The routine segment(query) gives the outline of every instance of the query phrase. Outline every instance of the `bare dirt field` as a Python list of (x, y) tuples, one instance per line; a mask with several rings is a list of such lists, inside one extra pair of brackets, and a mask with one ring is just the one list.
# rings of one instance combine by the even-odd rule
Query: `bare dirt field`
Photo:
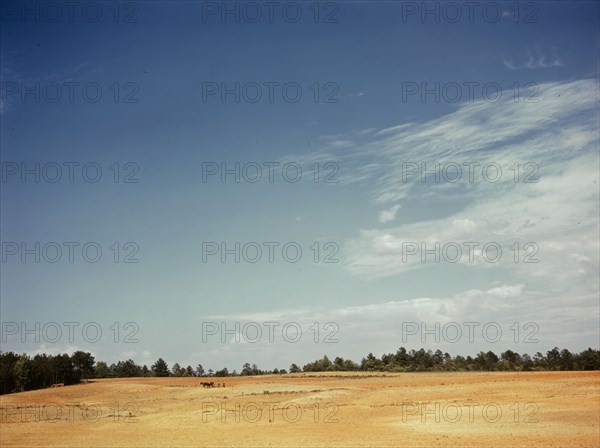
[[(144, 378), (95, 380), (91, 383), (0, 396), (1, 411), (0, 446), (95, 447), (123, 446), (208, 447), (226, 446), (239, 447), (371, 447), (600, 447), (600, 372), (551, 372), (495, 373), (334, 374), (306, 374), (233, 378)], [(203, 388), (200, 381), (225, 382), (225, 387)]]

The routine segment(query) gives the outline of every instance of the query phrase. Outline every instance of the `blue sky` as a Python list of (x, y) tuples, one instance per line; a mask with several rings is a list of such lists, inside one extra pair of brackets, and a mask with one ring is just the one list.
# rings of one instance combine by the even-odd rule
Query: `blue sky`
[[(556, 346), (579, 350), (599, 345), (598, 218), (598, 4), (594, 2), (536, 2), (537, 7), (523, 5), (516, 18), (510, 2), (500, 2), (503, 14), (494, 24), (476, 8), (472, 24), (465, 9), (457, 24), (435, 16), (403, 15), (410, 2), (321, 2), (319, 23), (314, 23), (313, 3), (297, 2), (304, 16), (292, 24), (276, 9), (273, 23), (202, 15), (207, 5), (223, 8), (220, 2), (151, 2), (137, 2), (120, 11), (136, 23), (115, 22), (111, 3), (98, 3), (103, 17), (96, 23), (84, 20), (77, 9), (72, 23), (65, 17), (57, 23), (20, 16), (3, 3), (0, 38), (2, 79), (1, 152), (3, 168), (78, 162), (73, 183), (64, 176), (56, 183), (8, 174), (0, 186), (3, 259), (1, 266), (1, 321), (44, 325), (49, 322), (98, 322), (104, 337), (92, 344), (76, 333), (74, 340), (47, 341), (8, 335), (1, 349), (29, 353), (86, 350), (109, 362), (129, 358), (151, 365), (160, 355), (169, 362), (239, 370), (244, 362), (256, 362), (261, 368), (286, 367), (328, 354), (359, 359), (370, 351), (378, 355), (399, 348), (442, 348), (453, 354), (474, 354), (480, 350), (542, 352)], [(480, 337), (455, 343), (402, 339), (402, 323), (496, 322), (505, 333), (495, 344)], [(231, 256), (223, 264), (216, 255), (203, 262), (202, 251), (204, 243), (295, 242), (304, 250), (299, 263), (287, 263), (277, 251), (275, 262), (235, 263)], [(402, 260), (406, 243), (497, 242), (504, 250), (499, 263), (481, 261), (421, 262), (418, 255)], [(304, 332), (300, 343), (286, 342), (277, 331), (273, 344), (265, 336), (257, 343), (213, 336), (202, 342), (202, 322), (226, 322), (229, 328), (253, 322), (299, 323)], [(300, 164), (304, 174), (298, 183), (285, 182), (276, 168), (276, 180), (252, 183), (213, 176), (202, 182), (203, 166), (212, 162), (229, 166), (271, 162)], [(96, 243), (104, 250), (98, 263), (85, 262), (78, 251), (72, 264), (64, 254), (56, 264), (7, 254), (7, 243)], [(480, 169), (473, 181), (446, 182), (403, 175), (410, 166), (465, 163), (498, 164), (504, 170), (498, 182), (483, 181)], [(266, 93), (255, 103), (217, 94), (203, 99), (203, 87), (255, 83), (298, 83), (303, 93), (297, 102), (285, 101), (278, 86), (272, 102)], [(406, 88), (423, 85), (462, 88), (462, 100), (406, 95)], [(114, 343), (110, 325), (136, 322), (138, 344)], [(514, 342), (509, 325), (537, 324), (537, 343)], [(538, 263), (515, 263), (510, 246), (536, 243)], [(91, 103), (76, 86), (72, 103), (64, 83), (99, 84), (103, 97)], [(335, 163), (337, 183), (313, 182), (313, 164)], [(537, 183), (514, 182), (512, 163), (535, 165)], [(83, 179), (80, 166), (93, 162), (102, 168), (102, 177), (96, 184)], [(111, 245), (118, 241), (121, 259), (135, 243), (137, 263), (114, 263)], [(320, 248), (320, 259), (334, 246), (338, 263), (313, 263), (314, 243)], [(135, 169), (136, 183), (112, 182), (117, 161), (121, 177)], [(327, 322), (337, 325), (337, 343), (322, 342)], [(21, 91), (37, 82), (42, 90), (39, 103)], [(53, 83), (63, 86), (61, 99), (50, 103)], [(317, 321), (322, 331), (316, 344), (309, 326)], [(479, 83), (470, 99), (466, 83)], [(503, 96), (490, 101), (496, 85)], [(322, 23), (327, 12), (338, 23)], [(315, 82), (321, 96), (314, 102)], [(485, 99), (483, 85), (492, 85)]]

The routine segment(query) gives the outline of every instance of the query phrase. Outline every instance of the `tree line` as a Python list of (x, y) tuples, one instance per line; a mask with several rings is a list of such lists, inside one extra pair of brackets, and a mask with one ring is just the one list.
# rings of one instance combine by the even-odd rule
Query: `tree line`
[(140, 366), (130, 359), (109, 365), (103, 361), (96, 362), (90, 352), (76, 351), (70, 356), (66, 354), (53, 355), (39, 354), (32, 357), (25, 354), (16, 354), (12, 352), (0, 352), (0, 394), (32, 390), (49, 387), (58, 383), (66, 385), (78, 384), (83, 380), (95, 378), (154, 377), (250, 376), (255, 375), (309, 372), (355, 371), (360, 372), (415, 372), (446, 371), (485, 371), (600, 370), (600, 351), (589, 348), (579, 353), (573, 353), (566, 349), (553, 348), (544, 354), (538, 352), (533, 356), (508, 350), (497, 355), (492, 351), (478, 353), (475, 357), (458, 355), (454, 357), (440, 350), (433, 351), (424, 349), (407, 351), (403, 346), (394, 353), (384, 354), (379, 358), (370, 353), (358, 363), (336, 356), (332, 362), (326, 354), (323, 358), (305, 364), (301, 369), (295, 362), (288, 369), (260, 370), (256, 364), (245, 363), (239, 373), (235, 370), (230, 373), (227, 368), (215, 371), (211, 369), (205, 371), (202, 365), (183, 367), (176, 362), (171, 368), (161, 357), (148, 369), (147, 365)]

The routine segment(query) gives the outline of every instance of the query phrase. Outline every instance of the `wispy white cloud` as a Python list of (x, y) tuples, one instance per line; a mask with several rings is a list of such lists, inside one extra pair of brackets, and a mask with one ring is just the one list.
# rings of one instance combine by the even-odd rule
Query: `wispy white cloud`
[[(235, 313), (211, 317), (227, 322), (227, 328), (233, 328), (234, 321), (243, 327), (247, 323), (260, 324), (266, 322), (277, 323), (271, 341), (264, 330), (262, 338), (255, 343), (235, 344), (230, 341), (206, 352), (216, 357), (223, 363), (247, 355), (260, 364), (267, 361), (267, 354), (295, 362), (302, 360), (301, 353), (311, 353), (311, 359), (321, 356), (314, 351), (332, 356), (340, 355), (358, 360), (369, 351), (378, 354), (394, 350), (403, 345), (409, 348), (421, 347), (446, 350), (454, 354), (474, 354), (481, 350), (506, 350), (509, 346), (521, 353), (526, 352), (530, 354), (557, 346), (583, 347), (590, 336), (598, 337), (598, 328), (593, 325), (599, 314), (590, 295), (572, 295), (568, 297), (533, 289), (522, 283), (500, 283), (485, 289), (469, 289), (448, 296), (432, 297), (416, 297), (406, 300), (394, 300), (347, 306), (314, 308), (309, 312), (299, 309), (286, 309), (248, 313)], [(431, 330), (428, 336), (420, 331), (423, 323), (430, 330), (448, 325), (461, 328), (462, 334), (459, 340), (449, 341), (439, 331), (437, 336)], [(291, 343), (282, 338), (281, 327), (293, 324), (303, 329), (303, 337), (297, 342)], [(500, 328), (499, 340), (491, 341), (482, 331), (486, 326), (494, 328), (489, 334), (496, 338), (495, 329)], [(319, 323), (321, 330), (318, 341), (314, 339), (314, 322)], [(520, 326), (519, 343), (515, 343), (515, 321)], [(328, 344), (323, 341), (324, 335), (331, 335), (336, 342)], [(323, 333), (325, 323), (336, 324)], [(531, 343), (522, 342), (527, 334), (532, 337)], [(419, 332), (405, 332), (409, 325)], [(470, 336), (467, 323), (475, 330)], [(557, 324), (562, 329), (559, 335), (556, 330)], [(526, 323), (531, 324), (524, 333)]]
[(400, 210), (401, 206), (397, 204), (386, 210), (382, 210), (379, 215), (379, 221), (382, 223), (386, 223), (394, 220), (396, 217), (397, 212)]
[[(59, 70), (49, 71), (33, 75), (29, 74), (24, 63), (17, 63), (17, 59), (22, 59), (24, 55), (20, 54), (13, 54), (11, 58), (5, 57), (1, 58), (0, 63), (0, 77), (3, 87), (0, 93), (0, 114), (4, 114), (16, 108), (16, 105), (19, 101), (20, 90), (22, 85), (32, 85), (35, 83), (56, 83), (61, 84), (65, 82), (77, 81), (91, 74), (97, 74), (101, 69), (88, 61), (77, 64), (64, 67)], [(17, 93), (9, 96), (5, 98), (5, 88), (8, 83), (16, 83), (19, 87)]]
[(340, 148), (349, 147), (353, 146), (353, 142), (349, 140), (332, 140), (327, 142), (327, 146), (331, 148)]
[[(464, 105), (449, 115), (423, 123), (399, 126), (379, 132), (383, 139), (373, 141), (369, 150), (381, 155), (372, 162), (377, 179), (373, 195), (374, 203), (385, 204), (394, 201), (461, 196), (464, 205), (461, 210), (434, 220), (422, 221), (389, 229), (365, 229), (347, 244), (348, 268), (353, 274), (379, 277), (398, 274), (408, 270), (425, 267), (419, 256), (403, 261), (402, 242), (462, 242), (466, 241), (497, 242), (509, 253), (513, 242), (535, 242), (540, 248), (541, 263), (534, 265), (514, 264), (508, 256), (503, 257), (504, 266), (515, 268), (524, 275), (545, 276), (551, 282), (593, 274), (597, 267), (598, 197), (597, 112), (598, 90), (591, 80), (570, 83), (541, 85), (537, 104), (515, 104), (509, 99), (496, 103), (482, 102)], [(469, 161), (484, 164), (496, 163), (503, 171), (498, 182), (485, 181), (480, 170), (472, 183), (465, 171), (460, 182), (453, 184), (429, 175), (425, 183), (419, 174), (407, 176), (407, 162), (430, 169), (452, 163), (460, 165)], [(510, 169), (516, 161), (522, 166), (528, 162), (534, 164), (519, 173), (519, 182), (515, 182), (515, 171)], [(535, 170), (538, 183), (524, 183), (527, 174)], [(461, 258), (458, 263), (475, 267), (489, 267), (476, 262), (467, 263)], [(567, 259), (573, 260), (569, 266), (562, 266)]]
[[(551, 325), (562, 325), (562, 313), (569, 310), (569, 335), (598, 334), (597, 325), (589, 322), (591, 317), (598, 318), (599, 270), (599, 205), (598, 110), (599, 92), (595, 80), (540, 84), (530, 102), (514, 102), (513, 95), (506, 95), (497, 102), (482, 101), (462, 104), (454, 112), (428, 121), (405, 123), (381, 130), (361, 142), (359, 151), (347, 153), (342, 159), (345, 167), (345, 178), (370, 188), (372, 204), (390, 207), (400, 202), (408, 209), (414, 203), (438, 203), (447, 199), (457, 206), (437, 209), (434, 218), (405, 217), (394, 227), (360, 229), (354, 237), (344, 243), (345, 267), (351, 275), (370, 280), (402, 275), (412, 271), (443, 267), (446, 275), (470, 275), (508, 279), (515, 284), (533, 283), (539, 289), (520, 302), (506, 303), (508, 314), (516, 315), (536, 312)], [(427, 169), (471, 162), (480, 163), (475, 179), (471, 183), (466, 167), (459, 182), (454, 183), (429, 175), (423, 181), (419, 173), (404, 177), (408, 161), (421, 169), (423, 162)], [(455, 263), (434, 261), (431, 256), (423, 262), (421, 253), (403, 260), (403, 245), (411, 242), (435, 248), (435, 244), (459, 243), (464, 251)], [(497, 243), (503, 252), (500, 260), (494, 264), (483, 258), (482, 247), (487, 242)], [(497, 182), (484, 181), (480, 167), (493, 163), (501, 167), (502, 175)], [(455, 296), (442, 305), (447, 312), (465, 301), (464, 296)], [(431, 315), (430, 299), (420, 299), (418, 307)], [(471, 261), (464, 242), (477, 242)], [(515, 182), (514, 162), (520, 165), (519, 180)], [(523, 182), (535, 170), (532, 183)], [(518, 258), (515, 262), (515, 243), (519, 243)], [(587, 322), (578, 330), (576, 319)], [(377, 221), (386, 222), (391, 213)], [(463, 307), (464, 317), (471, 312)], [(476, 306), (477, 301), (470, 301), (469, 306)]]
[(351, 93), (344, 95), (344, 98), (359, 98), (365, 95), (365, 92), (361, 91), (357, 91), (359, 92)]
[(533, 69), (539, 69), (556, 67), (560, 67), (564, 66), (562, 59), (556, 54), (556, 50), (554, 48), (550, 57), (544, 54), (537, 48), (533, 53), (529, 52), (524, 61), (520, 63), (516, 63), (513, 59), (503, 59), (503, 63), (506, 68), (510, 70)]

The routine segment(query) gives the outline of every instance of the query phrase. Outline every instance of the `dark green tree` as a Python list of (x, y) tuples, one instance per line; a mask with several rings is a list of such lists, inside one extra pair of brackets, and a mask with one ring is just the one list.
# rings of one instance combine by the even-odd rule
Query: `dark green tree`
[(71, 360), (75, 371), (75, 375), (78, 380), (83, 379), (89, 378), (93, 372), (94, 366), (94, 358), (91, 353), (80, 351), (75, 351), (71, 357)]
[(63, 383), (67, 385), (75, 384), (79, 378), (76, 376), (73, 364), (70, 356), (66, 354), (60, 354), (52, 358), (52, 367), (54, 376), (53, 383)]
[(138, 377), (142, 376), (142, 370), (140, 366), (136, 364), (133, 360), (129, 359), (124, 362), (119, 361), (116, 368), (117, 376), (120, 377)]
[(157, 377), (168, 377), (169, 375), (169, 368), (166, 362), (161, 358), (159, 358), (156, 362), (156, 363), (151, 366), (152, 371), (154, 372)]
[(111, 373), (108, 366), (106, 362), (102, 361), (100, 361), (96, 363), (95, 372), (95, 377), (98, 378), (107, 378), (109, 377)]
[(14, 370), (13, 372), (15, 380), (17, 390), (23, 392), (30, 381), (30, 365), (29, 367), (30, 362), (29, 358), (23, 353), (18, 359), (14, 366)]
[(253, 375), (253, 371), (250, 363), (245, 363), (244, 365), (243, 363), (242, 369), (240, 373), (241, 376), (248, 376)]
[(223, 368), (222, 370), (218, 370), (215, 374), (216, 377), (225, 377), (229, 376), (229, 373), (227, 368)]
[(13, 392), (16, 388), (16, 384), (14, 374), (14, 366), (19, 358), (19, 356), (12, 352), (0, 353), (0, 393), (5, 394)]
[(179, 377), (183, 376), (185, 369), (184, 369), (177, 363), (176, 362), (173, 366), (171, 371), (172, 371), (173, 376), (177, 376)]
[(547, 366), (549, 370), (558, 370), (560, 369), (560, 365), (561, 355), (559, 350), (558, 347), (554, 347), (554, 348), (546, 353)]

